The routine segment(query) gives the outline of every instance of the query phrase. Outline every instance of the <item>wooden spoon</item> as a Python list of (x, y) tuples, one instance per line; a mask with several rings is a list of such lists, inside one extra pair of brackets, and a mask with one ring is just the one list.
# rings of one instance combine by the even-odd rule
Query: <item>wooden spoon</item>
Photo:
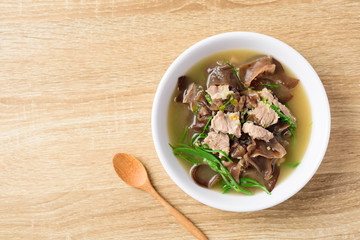
[(207, 237), (189, 220), (182, 214), (173, 207), (165, 200), (161, 197), (153, 187), (149, 179), (145, 168), (141, 162), (130, 154), (122, 153), (117, 153), (113, 158), (113, 165), (116, 172), (119, 177), (126, 183), (131, 186), (142, 189), (152, 194), (155, 198), (159, 200), (164, 207), (180, 222), (184, 227), (198, 239), (207, 239)]

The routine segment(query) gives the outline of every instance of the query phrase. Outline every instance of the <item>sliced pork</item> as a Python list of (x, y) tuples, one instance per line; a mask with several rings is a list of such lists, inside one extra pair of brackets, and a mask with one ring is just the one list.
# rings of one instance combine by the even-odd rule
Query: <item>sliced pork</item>
[(214, 131), (225, 133), (232, 134), (238, 138), (241, 136), (241, 125), (239, 116), (239, 112), (232, 113), (228, 113), (224, 114), (222, 111), (218, 111), (214, 118), (211, 121), (211, 129), (216, 130)]
[(273, 133), (267, 130), (262, 127), (256, 125), (252, 122), (248, 121), (246, 122), (245, 122), (242, 128), (243, 132), (249, 134), (249, 136), (254, 137), (252, 138), (263, 140), (267, 142), (268, 142), (274, 137)]
[(253, 110), (249, 112), (249, 116), (248, 121), (249, 119), (249, 118), (254, 120), (257, 124), (265, 128), (277, 123), (279, 118), (278, 114), (267, 104), (266, 104), (263, 102), (259, 102), (256, 108)]
[[(206, 144), (213, 150), (221, 150), (225, 152), (227, 156), (229, 154), (230, 146), (229, 136), (223, 133), (213, 132), (212, 130), (204, 140), (204, 144)], [(219, 155), (222, 156), (222, 154)]]
[(229, 85), (219, 85), (221, 86), (212, 85), (214, 86), (210, 86), (206, 91), (211, 97), (212, 101), (217, 100), (225, 100), (227, 99), (229, 95), (234, 94), (234, 92), (230, 90), (229, 89)]

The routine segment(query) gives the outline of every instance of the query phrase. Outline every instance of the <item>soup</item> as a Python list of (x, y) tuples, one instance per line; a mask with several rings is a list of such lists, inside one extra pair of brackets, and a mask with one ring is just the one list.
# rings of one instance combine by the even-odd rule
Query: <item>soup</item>
[(171, 146), (175, 155), (197, 184), (211, 189), (237, 193), (251, 194), (258, 189), (270, 193), (278, 182), (285, 178), (299, 165), (308, 144), (311, 128), (311, 120), (310, 107), (304, 90), (300, 82), (285, 66), (274, 58), (255, 51), (243, 50), (229, 50), (214, 54), (202, 60), (196, 64), (183, 76), (179, 76), (178, 85), (173, 94), (173, 101), (169, 104), (168, 123), (168, 129)]

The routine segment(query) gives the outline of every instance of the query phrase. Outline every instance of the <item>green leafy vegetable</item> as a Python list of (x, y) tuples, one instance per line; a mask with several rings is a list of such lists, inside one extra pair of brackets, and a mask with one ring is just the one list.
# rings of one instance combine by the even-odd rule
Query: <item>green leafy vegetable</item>
[(231, 191), (231, 187), (229, 185), (225, 184), (224, 184), (222, 188), (223, 192), (223, 194), (227, 193), (230, 189)]
[(260, 85), (266, 86), (270, 87), (277, 88), (280, 86), (275, 84), (274, 85), (270, 84), (262, 83)]
[[(204, 159), (211, 169), (216, 172), (220, 174), (220, 175), (227, 185), (228, 185), (236, 191), (238, 192), (242, 192), (246, 194), (252, 194), (252, 192), (245, 189), (240, 186), (234, 179), (218, 158), (212, 154), (206, 151), (203, 147), (199, 147), (195, 145), (195, 146), (173, 148), (173, 151), (176, 156), (181, 155), (180, 157), (186, 156), (190, 156), (194, 158), (200, 158)], [(199, 164), (198, 162), (195, 163)]]
[(181, 154), (173, 152), (175, 153), (172, 153), (176, 156), (181, 158), (193, 164), (198, 165), (202, 163), (196, 161), (191, 158)]
[[(266, 189), (267, 188), (256, 181), (252, 179), (248, 178), (240, 178), (239, 181), (239, 185), (243, 187), (258, 187), (264, 190), (267, 194), (271, 195), (271, 193)], [(223, 190), (223, 194), (227, 193), (232, 188), (228, 185), (223, 183), (222, 190)]]
[(207, 134), (204, 134), (206, 133), (204, 132), (209, 130), (208, 127), (213, 117), (212, 115), (208, 120), (202, 132), (203, 133), (200, 133), (196, 134), (192, 137), (191, 142), (193, 145), (199, 141), (199, 140), (207, 137)]
[(262, 185), (256, 181), (252, 179), (248, 178), (240, 178), (240, 186), (247, 187), (258, 187), (264, 190), (267, 194), (271, 195), (271, 193), (267, 190), (265, 186)]
[[(196, 165), (198, 165), (201, 163), (183, 154), (188, 154), (190, 153), (186, 151), (181, 153), (183, 153), (182, 155), (174, 150), (179, 148), (176, 148), (170, 144), (168, 145), (172, 148), (174, 156), (175, 156), (179, 157)], [(182, 144), (178, 144), (181, 145), (183, 147), (188, 147), (186, 146), (188, 145), (180, 143)]]
[(207, 93), (205, 96), (205, 97), (207, 101), (210, 105), (212, 104), (212, 100), (210, 94)]
[(208, 127), (210, 123), (213, 118), (213, 116), (209, 117), (209, 118), (202, 132), (202, 133), (206, 133), (204, 132), (209, 130)]
[(207, 134), (203, 133), (199, 133), (197, 134), (196, 134), (192, 137), (191, 142), (193, 146), (195, 144), (198, 143), (199, 140), (207, 137)]
[(206, 149), (204, 146), (205, 144), (202, 145), (204, 151), (212, 153), (220, 153), (224, 156), (227, 161), (232, 162), (233, 162), (224, 151), (220, 150), (213, 150), (207, 147)]

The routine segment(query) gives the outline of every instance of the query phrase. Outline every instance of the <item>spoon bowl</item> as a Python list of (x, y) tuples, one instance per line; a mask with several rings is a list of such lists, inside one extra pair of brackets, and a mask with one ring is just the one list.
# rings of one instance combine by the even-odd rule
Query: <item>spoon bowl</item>
[(145, 184), (145, 183), (149, 182), (148, 175), (145, 168), (141, 162), (130, 154), (123, 153), (119, 153), (114, 156), (113, 161), (113, 165), (115, 170), (117, 174), (124, 182), (133, 187), (140, 188), (142, 188)]

